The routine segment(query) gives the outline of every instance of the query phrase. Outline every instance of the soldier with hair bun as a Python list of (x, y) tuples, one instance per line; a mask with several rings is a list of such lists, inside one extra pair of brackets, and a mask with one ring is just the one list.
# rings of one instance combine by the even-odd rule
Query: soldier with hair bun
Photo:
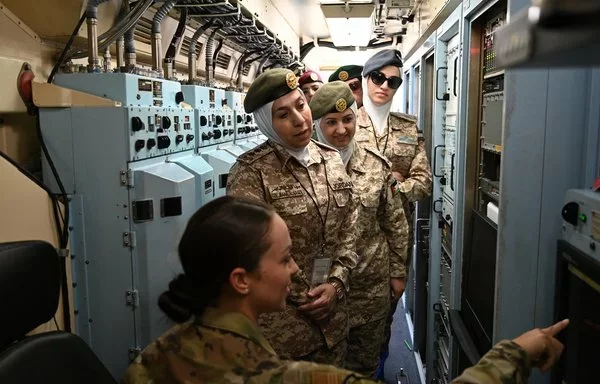
[[(261, 202), (227, 196), (223, 196), (201, 207), (189, 220), (178, 247), (183, 273), (171, 281), (167, 291), (159, 297), (159, 306), (171, 319), (179, 323), (152, 343), (135, 359), (126, 372), (123, 382), (127, 384), (335, 384), (350, 383), (365, 384), (374, 382), (355, 373), (328, 365), (282, 360), (261, 332), (256, 320), (261, 314), (284, 309), (292, 282), (292, 276), (299, 270), (291, 255), (292, 243), (285, 222), (271, 207)], [(563, 346), (552, 336), (566, 327), (567, 322), (561, 322), (549, 328), (530, 331), (512, 341), (502, 341), (489, 351), (476, 366), (468, 369), (452, 383), (458, 384), (514, 384), (527, 382), (532, 365), (546, 371), (558, 359)]]

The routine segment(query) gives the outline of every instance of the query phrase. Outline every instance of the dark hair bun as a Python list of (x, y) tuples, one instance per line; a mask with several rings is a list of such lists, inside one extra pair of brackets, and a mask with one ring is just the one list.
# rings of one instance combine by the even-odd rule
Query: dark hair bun
[(190, 278), (184, 274), (180, 274), (169, 283), (169, 290), (162, 293), (158, 300), (158, 304), (162, 311), (172, 320), (179, 323), (185, 322), (193, 315), (200, 315), (207, 305), (206, 299), (204, 294), (194, 289), (194, 285)]

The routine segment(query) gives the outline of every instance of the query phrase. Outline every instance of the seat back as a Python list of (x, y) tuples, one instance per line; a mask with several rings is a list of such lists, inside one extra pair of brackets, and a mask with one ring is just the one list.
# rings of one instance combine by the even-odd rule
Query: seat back
[(0, 384), (30, 383), (39, 382), (68, 384), (73, 383), (116, 384), (115, 380), (85, 342), (76, 335), (62, 331), (50, 332), (27, 337), (26, 334), (38, 326), (52, 319), (57, 309), (60, 285), (60, 260), (56, 251), (50, 244), (40, 241), (26, 241), (0, 244), (0, 301), (3, 305), (3, 314), (0, 318)]

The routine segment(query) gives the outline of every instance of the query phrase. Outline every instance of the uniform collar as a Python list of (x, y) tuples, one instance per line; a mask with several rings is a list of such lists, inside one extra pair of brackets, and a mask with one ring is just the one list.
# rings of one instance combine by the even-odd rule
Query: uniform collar
[(202, 325), (234, 333), (238, 335), (254, 342), (273, 355), (277, 355), (256, 324), (255, 324), (243, 314), (238, 312), (225, 312), (215, 308), (207, 307), (202, 315), (201, 322)]
[(357, 125), (362, 128), (364, 128), (372, 132), (375, 137), (378, 138), (384, 137), (388, 134), (390, 127), (390, 118), (388, 115), (388, 123), (387, 127), (381, 136), (378, 136), (371, 119), (363, 106), (358, 111), (357, 121)]
[[(287, 163), (291, 159), (295, 160), (299, 164), (291, 154), (281, 145), (273, 141), (269, 140), (269, 145), (274, 148), (275, 151), (282, 164), (281, 169), (282, 170), (284, 169)], [(314, 164), (319, 164), (323, 160), (317, 145), (312, 142), (311, 139), (307, 147), (309, 154), (309, 160), (306, 168)]]
[(354, 145), (354, 150), (351, 158), (348, 164), (348, 169), (352, 169), (354, 171), (365, 174), (366, 170), (364, 166), (364, 161), (365, 153), (363, 148), (359, 144), (355, 142)]

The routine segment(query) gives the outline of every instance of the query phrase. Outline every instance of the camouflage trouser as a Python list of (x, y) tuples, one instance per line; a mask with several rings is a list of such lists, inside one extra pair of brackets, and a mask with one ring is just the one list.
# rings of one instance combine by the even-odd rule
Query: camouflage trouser
[(384, 340), (386, 321), (386, 317), (363, 325), (361, 325), (350, 329), (348, 339), (347, 353), (345, 365), (345, 368), (361, 374), (365, 376), (374, 377), (378, 368), (380, 360), (380, 347)]
[(338, 367), (343, 367), (345, 359), (347, 347), (347, 342), (345, 338), (344, 340), (335, 345), (331, 348), (324, 346), (315, 351), (303, 356), (295, 358), (294, 360), (310, 361), (313, 362), (332, 365)]

